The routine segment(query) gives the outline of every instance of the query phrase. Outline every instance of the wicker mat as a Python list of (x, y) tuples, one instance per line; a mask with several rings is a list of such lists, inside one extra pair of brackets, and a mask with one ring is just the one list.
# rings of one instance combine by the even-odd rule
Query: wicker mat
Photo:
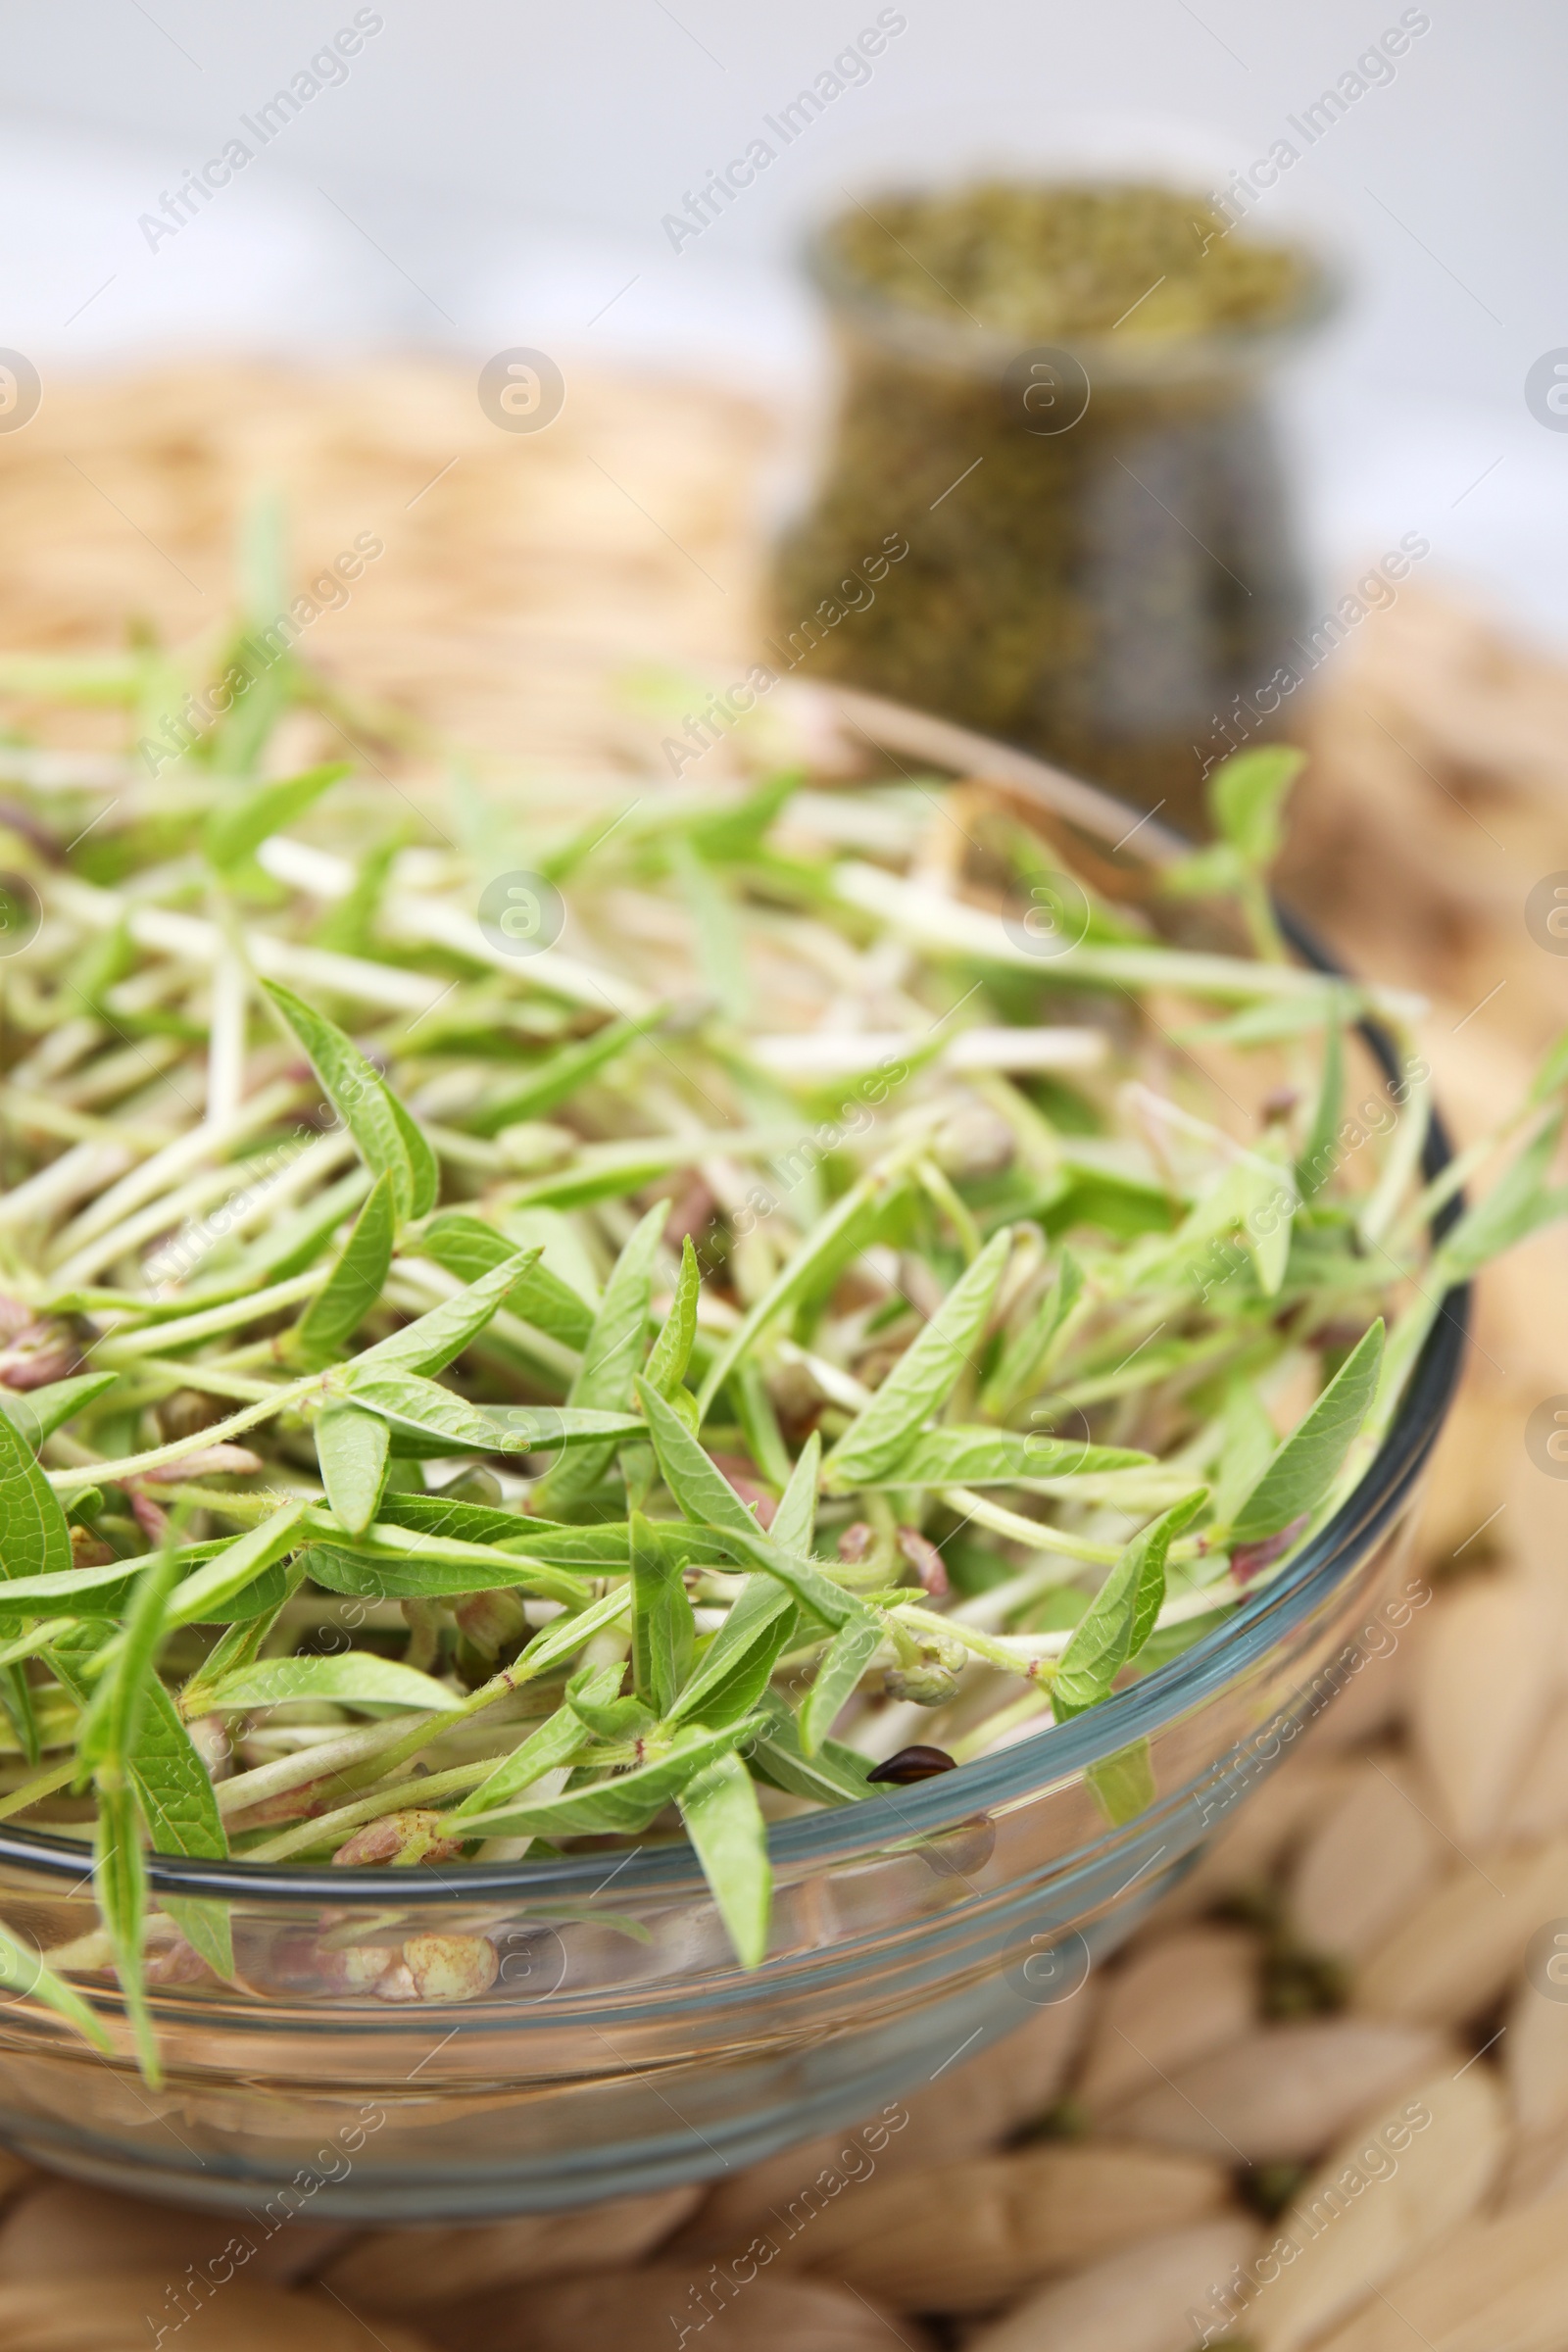
[[(1548, 1235), (1486, 1280), (1470, 1378), (1439, 1464), (1411, 1569), (1412, 1604), (1375, 1660), (1118, 1959), (995, 2053), (908, 2098), (896, 2125), (835, 2134), (735, 2178), (586, 2214), (428, 2232), (294, 2231), (210, 2295), (170, 2287), (219, 2275), (230, 2225), (13, 2171), (0, 2223), (0, 2344), (17, 2352), (140, 2352), (166, 2315), (179, 2351), (681, 2352), (871, 2352), (962, 2343), (982, 2352), (1178, 2352), (1224, 2335), (1274, 2352), (1568, 2352), (1568, 2003), (1542, 1997), (1524, 1970), (1530, 1936), (1568, 1911), (1568, 1498), (1523, 1455), (1523, 1419), (1568, 1376), (1568, 1244)], [(468, 373), (395, 362), (332, 377), (209, 368), (51, 391), (32, 426), (0, 442), (0, 650), (30, 655), (113, 649), (135, 627), (180, 641), (224, 627), (241, 520), (270, 489), (285, 495), (299, 590), (364, 533), (381, 545), (344, 604), (320, 599), (309, 650), (341, 692), (329, 725), (412, 778), (423, 724), (538, 776), (642, 761), (682, 676), (724, 684), (751, 659), (774, 420), (746, 402), (671, 381), (578, 380), (557, 424), (532, 436), (498, 432), (480, 412)], [(1537, 944), (1525, 901), (1568, 853), (1568, 674), (1423, 583), (1354, 627), (1322, 669), (1290, 859), (1289, 892), (1352, 961), (1426, 992), (1439, 1094), (1461, 1136), (1498, 1112), (1568, 1013), (1568, 960)]]

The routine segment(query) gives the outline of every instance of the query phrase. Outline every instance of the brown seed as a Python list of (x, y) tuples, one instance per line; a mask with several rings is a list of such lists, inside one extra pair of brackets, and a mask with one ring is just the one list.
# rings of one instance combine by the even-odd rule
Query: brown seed
[(465, 1838), (449, 1835), (449, 1825), (438, 1811), (415, 1808), (385, 1815), (361, 1826), (331, 1856), (335, 1866), (409, 1865), (446, 1861), (461, 1853)]
[(208, 1965), (183, 1936), (176, 1934), (159, 1946), (147, 1948), (144, 1958), (144, 1975), (148, 1984), (176, 1985), (215, 1981)]
[(312, 1998), (370, 1993), (400, 1959), (397, 1947), (378, 1943), (338, 1945), (303, 1931), (291, 1937), (279, 1938), (266, 1954), (252, 1959), (244, 1969), (245, 1982), (261, 1992), (293, 1991)]
[(873, 1768), (866, 1776), (868, 1783), (902, 1786), (910, 1785), (955, 1769), (955, 1759), (945, 1751), (935, 1746), (915, 1744), (904, 1748)]
[(502, 1589), (469, 1594), (453, 1604), (452, 1613), (465, 1636), (487, 1660), (495, 1660), (503, 1646), (518, 1645), (527, 1636), (527, 1618), (515, 1593)]
[(408, 1938), (404, 1943), (402, 1957), (421, 2000), (433, 2002), (464, 2001), (479, 1997), (495, 1983), (500, 1963), (495, 1947), (488, 1937), (460, 1935), (427, 1935)]
[(898, 1545), (905, 1559), (912, 1567), (923, 1590), (933, 1596), (945, 1596), (951, 1589), (945, 1563), (938, 1547), (918, 1531), (902, 1525), (898, 1531)]
[(27, 1392), (68, 1377), (82, 1360), (81, 1348), (67, 1323), (45, 1320), (31, 1323), (0, 1350), (0, 1383), (16, 1391)]

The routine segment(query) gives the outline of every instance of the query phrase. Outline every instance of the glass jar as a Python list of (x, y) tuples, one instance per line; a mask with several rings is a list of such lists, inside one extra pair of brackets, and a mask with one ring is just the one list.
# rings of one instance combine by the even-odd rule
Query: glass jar
[[(0, 1916), (17, 1938), (49, 1956), (105, 2020), (112, 2058), (21, 1988), (0, 1994), (0, 2140), (42, 2165), (107, 2185), (239, 2211), (268, 2232), (301, 2211), (318, 2220), (450, 2220), (580, 2205), (725, 2173), (814, 2133), (857, 2121), (1079, 1990), (1097, 1957), (1112, 1950), (1338, 1693), (1389, 1657), (1420, 1600), (1404, 1590), (1403, 1538), (1463, 1360), (1465, 1302), (1457, 1292), (1430, 1335), (1388, 1437), (1346, 1503), (1281, 1574), (1192, 1648), (1086, 1714), (917, 1785), (773, 1826), (774, 1928), (765, 1965), (742, 1972), (690, 1849), (682, 1843), (443, 1869), (312, 1868), (148, 1857), (154, 1903), (220, 1905), (234, 1938), (233, 1982), (172, 1982), (158, 1969), (160, 1916), (153, 1919), (150, 2005), (166, 2072), (156, 2086), (138, 2076), (122, 2002), (102, 1951), (84, 1845), (67, 1837), (0, 1825)], [(1002, 780), (1021, 807), (1104, 846), (1122, 841), (1131, 822), (1126, 805), (948, 727), (847, 694), (827, 698), (838, 720), (874, 745)], [(1110, 1826), (1096, 1786), (1142, 1742), (1139, 1810)], [(1158, 821), (1140, 827), (1116, 863), (1125, 887), (1177, 848)], [(1425, 1149), (1429, 1175), (1449, 1157), (1436, 1122)], [(391, 2002), (372, 1988), (402, 1976), (405, 1993)]]
[(843, 378), (832, 444), (811, 507), (786, 533), (776, 558), (769, 659), (811, 676), (836, 676), (1035, 751), (1197, 833), (1202, 831), (1202, 776), (1231, 750), (1279, 731), (1293, 648), (1308, 607), (1267, 394), (1270, 371), (1330, 311), (1337, 291), (1327, 264), (1294, 246), (1299, 288), (1287, 317), (1185, 337), (1105, 332), (1024, 347), (967, 318), (903, 303), (852, 274), (829, 226), (808, 247), (808, 271), (828, 309)]

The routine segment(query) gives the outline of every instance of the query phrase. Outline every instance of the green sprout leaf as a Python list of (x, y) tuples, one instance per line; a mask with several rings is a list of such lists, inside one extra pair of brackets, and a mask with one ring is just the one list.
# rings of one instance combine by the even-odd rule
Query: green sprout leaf
[(1201, 1488), (1162, 1514), (1129, 1543), (1090, 1608), (1076, 1628), (1050, 1686), (1053, 1710), (1060, 1721), (1097, 1705), (1110, 1694), (1117, 1673), (1140, 1651), (1154, 1627), (1164, 1595), (1166, 1559), (1172, 1540), (1190, 1523), (1208, 1498)]
[(266, 992), (279, 1015), (307, 1054), (323, 1089), (373, 1176), (389, 1176), (400, 1221), (424, 1214), (434, 1200), (438, 1174), (434, 1153), (373, 1066), (343, 1032), (279, 982), (264, 982)]
[(796, 1604), (788, 1590), (770, 1578), (758, 1576), (751, 1579), (702, 1655), (692, 1675), (666, 1712), (669, 1722), (697, 1721), (712, 1728), (752, 1714), (796, 1625)]
[(666, 1009), (660, 1006), (634, 1019), (612, 1021), (587, 1040), (563, 1048), (546, 1057), (525, 1077), (485, 1102), (468, 1123), (473, 1133), (489, 1137), (515, 1123), (541, 1119), (576, 1093), (579, 1087), (603, 1073), (633, 1045), (659, 1025)]
[[(452, 1818), (460, 1823), (475, 1815), (495, 1812), (550, 1773), (571, 1764), (591, 1743), (592, 1736), (583, 1718), (569, 1706), (562, 1706), (499, 1763), (493, 1773), (455, 1806)], [(618, 1666), (599, 1670), (599, 1690), (608, 1697), (621, 1677)]]
[(390, 1431), (387, 1419), (352, 1401), (329, 1402), (317, 1417), (314, 1427), (317, 1452), (328, 1503), (346, 1533), (361, 1536), (374, 1519), (385, 1482), (390, 1448)]
[(1304, 753), (1286, 746), (1267, 746), (1236, 753), (1214, 769), (1208, 783), (1209, 810), (1217, 832), (1236, 852), (1248, 869), (1260, 874), (1273, 865), (1283, 845), (1285, 805), (1294, 782), (1306, 762)]
[[(623, 1412), (632, 1399), (633, 1383), (641, 1363), (651, 1298), (654, 1262), (669, 1205), (662, 1200), (644, 1216), (626, 1243), (612, 1270), (583, 1351), (583, 1360), (568, 1393), (567, 1409), (614, 1413)], [(615, 1450), (609, 1441), (557, 1463), (542, 1498), (552, 1510), (573, 1502), (600, 1483)]]
[(300, 1542), (299, 1524), (305, 1508), (303, 1498), (286, 1503), (269, 1518), (223, 1545), (175, 1588), (167, 1607), (166, 1624), (172, 1629), (190, 1624), (221, 1621), (225, 1609)]
[(979, 1426), (951, 1426), (925, 1432), (877, 1478), (858, 1482), (872, 1487), (980, 1486), (1095, 1475), (1149, 1466), (1153, 1457), (1130, 1448), (1098, 1446), (1037, 1434), (995, 1430)]
[(1441, 1248), (1443, 1275), (1450, 1282), (1464, 1279), (1568, 1211), (1568, 1186), (1550, 1186), (1546, 1180), (1561, 1138), (1563, 1118), (1560, 1113), (1521, 1152), (1477, 1204), (1466, 1211)]
[(437, 1383), (407, 1372), (363, 1375), (359, 1367), (370, 1359), (359, 1358), (345, 1390), (348, 1401), (400, 1427), (441, 1440), (454, 1450), (512, 1453), (542, 1451), (564, 1446), (595, 1448), (596, 1455), (618, 1439), (641, 1432), (634, 1415), (565, 1406), (478, 1406)]
[(226, 1675), (207, 1691), (207, 1703), (214, 1712), (240, 1712), (304, 1700), (397, 1706), (441, 1711), (455, 1710), (462, 1703), (452, 1690), (423, 1673), (365, 1650), (336, 1656), (309, 1656), (262, 1660)]
[(879, 1643), (882, 1629), (874, 1622), (855, 1622), (844, 1627), (835, 1637), (825, 1652), (799, 1714), (800, 1748), (807, 1757), (815, 1756), (843, 1705), (859, 1683)]
[(1380, 1318), (1366, 1333), (1296, 1430), (1279, 1446), (1263, 1473), (1238, 1509), (1227, 1533), (1232, 1545), (1251, 1544), (1276, 1536), (1299, 1519), (1313, 1513), (1329, 1492), (1376, 1395), (1383, 1351), (1384, 1326)]
[(812, 1431), (791, 1474), (775, 1511), (769, 1532), (772, 1540), (782, 1550), (808, 1556), (812, 1550), (821, 1450), (820, 1435)]
[(876, 1479), (900, 1459), (966, 1368), (971, 1366), (1013, 1244), (1010, 1228), (999, 1233), (950, 1293), (934, 1316), (827, 1457), (823, 1474), (830, 1491), (843, 1492)]
[(163, 2082), (162, 2066), (145, 1990), (144, 1956), (147, 1900), (146, 1872), (138, 1809), (133, 1789), (128, 1786), (99, 1788), (93, 1871), (96, 1901), (113, 1949), (118, 1978), (143, 2079), (155, 2087)]
[[(146, 1704), (127, 1766), (129, 1783), (152, 1849), (157, 1853), (218, 1859), (227, 1856), (228, 1844), (212, 1781), (172, 1696), (155, 1676), (146, 1686)], [(220, 1978), (229, 1981), (235, 1972), (228, 1908), (221, 1901), (165, 1896), (164, 1906), (187, 1940)]]
[(646, 1376), (650, 1387), (672, 1402), (681, 1389), (696, 1335), (700, 1271), (691, 1236), (683, 1238), (681, 1267), (670, 1308), (649, 1356)]
[(63, 1507), (23, 1432), (9, 1415), (0, 1414), (0, 1576), (12, 1580), (61, 1576), (71, 1571), (74, 1559), (70, 1529)]
[(0, 1386), (0, 1411), (36, 1451), (46, 1439), (112, 1389), (120, 1376), (111, 1371), (73, 1377), (24, 1393)]
[(612, 1833), (635, 1835), (648, 1827), (666, 1804), (678, 1797), (708, 1765), (739, 1746), (753, 1727), (747, 1718), (716, 1729), (689, 1727), (674, 1733), (666, 1754), (610, 1780), (532, 1807), (511, 1808), (475, 1819), (486, 1835), (544, 1837), (548, 1838)]
[[(536, 1254), (522, 1261), (522, 1270), (501, 1301), (507, 1310), (569, 1347), (582, 1350), (593, 1327), (594, 1310)], [(470, 1285), (499, 1265), (516, 1260), (518, 1247), (479, 1217), (464, 1210), (443, 1212), (426, 1226), (419, 1242), (420, 1252)]]
[(695, 1643), (695, 1621), (678, 1561), (649, 1540), (648, 1522), (638, 1513), (631, 1520), (630, 1562), (633, 1604), (632, 1631), (632, 1665), (635, 1691), (662, 1717), (668, 1713), (689, 1672)]
[(759, 1727), (751, 1742), (751, 1762), (754, 1773), (784, 1792), (825, 1805), (840, 1805), (878, 1796), (882, 1786), (867, 1783), (871, 1758), (826, 1738), (812, 1754), (807, 1755), (801, 1740), (798, 1718), (779, 1691), (768, 1691), (759, 1704)]
[(709, 1765), (679, 1792), (677, 1800), (681, 1816), (742, 1967), (757, 1969), (767, 1955), (772, 1883), (765, 1825), (751, 1777), (739, 1756), (729, 1752)]
[(380, 1297), (392, 1259), (397, 1212), (391, 1174), (382, 1173), (373, 1184), (329, 1280), (312, 1300), (293, 1335), (288, 1354), (303, 1368), (319, 1368), (333, 1362)]
[(103, 2021), (70, 1984), (50, 1970), (37, 1955), (0, 1923), (0, 1989), (9, 1999), (24, 1998), (34, 2000), (66, 2020), (107, 2055), (113, 2047)]
[(430, 1376), (448, 1367), (492, 1321), (524, 1264), (532, 1263), (538, 1251), (516, 1251), (459, 1294), (355, 1357), (347, 1376), (353, 1389), (362, 1390), (367, 1374), (377, 1378), (391, 1373)]
[(289, 778), (260, 785), (219, 802), (205, 821), (201, 844), (209, 862), (222, 873), (245, 863), (268, 837), (284, 830), (337, 781), (352, 772), (349, 762), (320, 765)]

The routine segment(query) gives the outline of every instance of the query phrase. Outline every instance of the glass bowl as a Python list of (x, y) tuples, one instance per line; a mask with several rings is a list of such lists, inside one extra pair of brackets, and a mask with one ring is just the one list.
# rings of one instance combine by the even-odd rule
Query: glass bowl
[[(331, 1870), (150, 1858), (154, 1896), (223, 1904), (233, 1928), (236, 1982), (155, 1984), (150, 1996), (167, 2073), (157, 2088), (138, 2076), (118, 1989), (90, 1944), (96, 1917), (83, 1846), (56, 1835), (0, 1828), (0, 1917), (67, 1973), (107, 2021), (117, 2053), (108, 2060), (24, 1993), (0, 2004), (0, 2140), (46, 2167), (117, 2187), (280, 2220), (452, 2220), (579, 2205), (735, 2170), (807, 2135), (857, 2120), (1079, 1989), (1096, 1959), (1114, 1948), (1336, 1694), (1394, 1646), (1412, 1606), (1397, 1583), (1410, 1511), (1462, 1364), (1466, 1299), (1455, 1292), (1432, 1332), (1386, 1444), (1334, 1519), (1220, 1629), (1089, 1714), (875, 1802), (788, 1820), (770, 1833), (777, 1892), (770, 1957), (755, 1974), (740, 1971), (693, 1857), (677, 1845), (509, 1864)], [(1026, 809), (1108, 848), (1136, 821), (1124, 806), (1024, 755), (857, 693), (809, 690), (837, 722), (882, 748), (995, 782)], [(1153, 1800), (1120, 1827), (1108, 1827), (1089, 1775), (1147, 1740)], [(1147, 819), (1122, 857), (1156, 863), (1180, 845)], [(408, 2001), (375, 1996), (402, 1948)], [(1429, 1174), (1449, 1156), (1436, 1123), (1426, 1149)], [(1392, 1076), (1386, 1044), (1366, 1041)]]

